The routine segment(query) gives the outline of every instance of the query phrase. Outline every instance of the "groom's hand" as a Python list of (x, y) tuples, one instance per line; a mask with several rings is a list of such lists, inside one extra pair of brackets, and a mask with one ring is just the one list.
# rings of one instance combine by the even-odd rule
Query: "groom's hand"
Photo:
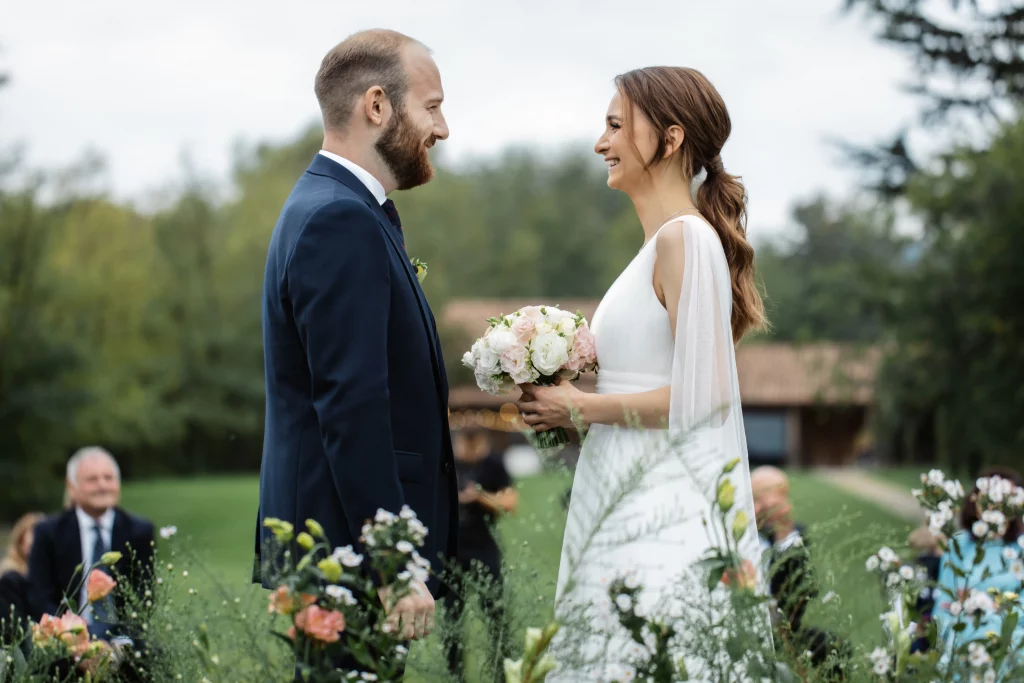
[(424, 583), (412, 580), (409, 592), (392, 605), (392, 587), (388, 586), (378, 589), (378, 594), (388, 614), (385, 623), (385, 630), (402, 640), (422, 639), (429, 635), (434, 628), (435, 614), (434, 600)]

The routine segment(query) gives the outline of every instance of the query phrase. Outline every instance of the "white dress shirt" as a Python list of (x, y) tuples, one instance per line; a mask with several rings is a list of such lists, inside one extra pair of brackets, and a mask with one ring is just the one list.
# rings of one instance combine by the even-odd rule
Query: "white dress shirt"
[[(92, 557), (96, 536), (95, 527), (98, 522), (105, 547), (109, 552), (112, 548), (112, 535), (115, 516), (114, 508), (107, 509), (98, 520), (85, 513), (81, 508), (76, 506), (75, 510), (80, 531), (80, 538), (84, 573), (86, 578), (91, 567), (101, 559)], [(83, 581), (79, 597), (79, 606), (87, 605), (87, 582)], [(91, 605), (82, 614), (87, 621), (91, 621)]]
[(372, 174), (353, 162), (345, 158), (325, 150), (320, 150), (319, 154), (341, 165), (355, 175), (373, 195), (377, 200), (379, 204), (384, 204), (387, 198), (384, 187)]

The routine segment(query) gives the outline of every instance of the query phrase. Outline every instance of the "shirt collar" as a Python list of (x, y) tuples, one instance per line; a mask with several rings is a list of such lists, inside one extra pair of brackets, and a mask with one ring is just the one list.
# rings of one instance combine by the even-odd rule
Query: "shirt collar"
[(387, 198), (385, 190), (379, 180), (370, 173), (355, 163), (345, 158), (331, 152), (321, 149), (318, 153), (341, 165), (352, 173), (373, 195), (379, 204), (384, 204)]
[(104, 532), (111, 532), (114, 523), (115, 513), (114, 507), (107, 509), (99, 519), (95, 519), (83, 511), (79, 506), (75, 507), (76, 514), (80, 528), (84, 530), (92, 530), (97, 521)]

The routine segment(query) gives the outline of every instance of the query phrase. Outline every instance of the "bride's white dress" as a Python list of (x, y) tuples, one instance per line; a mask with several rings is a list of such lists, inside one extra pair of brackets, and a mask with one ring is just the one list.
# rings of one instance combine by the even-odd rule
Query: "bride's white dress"
[[(577, 465), (563, 543), (556, 598), (556, 618), (568, 621), (556, 640), (555, 653), (571, 645), (590, 664), (564, 662), (547, 680), (559, 683), (608, 681), (627, 675), (623, 668), (603, 660), (620, 661), (636, 648), (618, 625), (607, 591), (611, 581), (628, 573), (645, 588), (639, 598), (641, 613), (683, 617), (695, 607), (683, 597), (701, 592), (693, 566), (713, 543), (703, 521), (711, 511), (715, 479), (729, 460), (741, 458), (730, 478), (736, 486), (736, 509), (745, 511), (750, 522), (739, 552), (760, 568), (760, 563), (731, 328), (731, 276), (723, 249), (715, 230), (698, 216), (684, 216), (668, 223), (682, 222), (685, 239), (684, 276), (674, 336), (668, 313), (652, 287), (659, 231), (647, 242), (606, 293), (592, 319), (598, 354), (598, 394), (625, 394), (671, 386), (671, 407), (666, 429), (628, 429), (599, 425), (590, 427)], [(572, 626), (580, 608), (588, 610), (585, 621), (589, 627), (607, 628), (611, 635), (584, 634)], [(701, 680), (702, 664), (686, 654), (691, 680)]]

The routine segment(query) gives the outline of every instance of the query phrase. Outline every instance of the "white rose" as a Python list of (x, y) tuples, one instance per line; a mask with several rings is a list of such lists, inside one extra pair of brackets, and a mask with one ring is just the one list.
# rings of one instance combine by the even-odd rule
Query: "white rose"
[(887, 586), (891, 587), (895, 587), (901, 583), (901, 579), (900, 575), (894, 572), (889, 574), (887, 578)]
[(1012, 547), (1008, 546), (1003, 550), (1003, 556), (1007, 561), (1012, 562), (1020, 558), (1020, 554), (1018, 550)]
[(484, 346), (480, 351), (478, 359), (477, 369), (484, 371), (492, 375), (501, 373), (500, 362), (500, 356), (488, 346)]
[(902, 578), (907, 581), (913, 580), (915, 576), (915, 573), (912, 567), (905, 565), (900, 568), (899, 573)]
[(558, 323), (556, 327), (557, 332), (563, 335), (566, 339), (569, 345), (571, 345), (576, 333), (576, 324), (574, 319), (570, 317), (563, 317)]
[(984, 522), (979, 520), (972, 525), (972, 531), (975, 537), (982, 538), (986, 536), (988, 532), (989, 528), (988, 524)]
[(942, 471), (937, 469), (934, 469), (928, 472), (926, 483), (936, 486), (943, 486), (945, 479), (944, 475)]
[(946, 481), (944, 486), (945, 490), (950, 497), (955, 498), (959, 497), (959, 492), (958, 488), (959, 482), (954, 480)]
[(502, 325), (494, 328), (490, 331), (486, 338), (488, 348), (495, 353), (499, 355), (503, 353), (510, 347), (516, 344), (518, 340), (512, 330)]
[(1001, 486), (998, 485), (990, 487), (988, 494), (991, 501), (997, 504), (1003, 502), (1004, 498), (1004, 492)]
[(551, 332), (538, 335), (531, 344), (531, 359), (534, 366), (542, 375), (549, 376), (553, 375), (564, 366), (568, 359), (568, 346), (565, 339)]
[(987, 493), (990, 487), (990, 480), (987, 478), (979, 478), (976, 482), (976, 486), (981, 493)]
[(872, 555), (867, 559), (866, 563), (866, 567), (867, 571), (872, 572), (876, 571), (880, 565), (880, 561), (877, 555)]
[(536, 325), (535, 328), (538, 335), (552, 333), (556, 328), (546, 320), (539, 320)]

